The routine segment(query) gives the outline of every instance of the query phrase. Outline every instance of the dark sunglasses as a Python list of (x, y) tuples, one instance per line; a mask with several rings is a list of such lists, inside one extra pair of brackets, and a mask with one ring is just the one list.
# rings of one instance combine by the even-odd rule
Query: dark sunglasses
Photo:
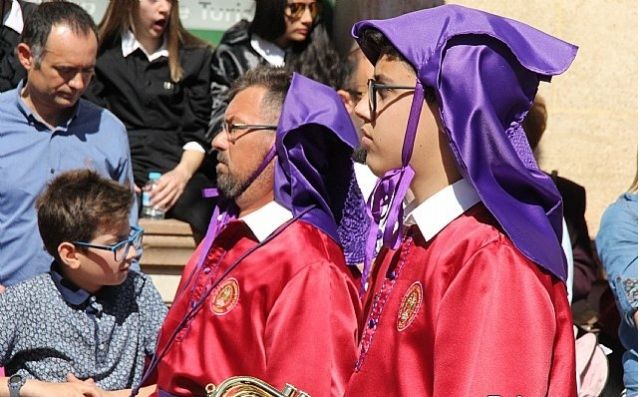
[(292, 18), (297, 19), (301, 18), (307, 8), (308, 8), (312, 18), (315, 20), (322, 11), (322, 6), (321, 2), (308, 3), (296, 2), (285, 4), (285, 15)]
[(381, 89), (392, 89), (411, 90), (415, 90), (415, 86), (409, 86), (389, 85), (377, 82), (373, 79), (368, 79), (368, 87), (369, 105), (372, 118), (376, 114), (377, 106), (377, 91)]

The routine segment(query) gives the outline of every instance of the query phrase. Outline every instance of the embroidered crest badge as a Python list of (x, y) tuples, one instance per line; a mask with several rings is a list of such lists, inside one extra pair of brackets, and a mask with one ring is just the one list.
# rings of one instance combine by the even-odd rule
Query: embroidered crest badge
[(408, 288), (402, 299), (397, 320), (397, 328), (400, 332), (409, 327), (416, 317), (423, 300), (423, 291), (422, 284), (418, 281), (416, 281)]
[(210, 305), (210, 310), (216, 315), (225, 315), (235, 307), (239, 298), (239, 288), (237, 280), (234, 278), (229, 278), (223, 282), (216, 288), (212, 294)]

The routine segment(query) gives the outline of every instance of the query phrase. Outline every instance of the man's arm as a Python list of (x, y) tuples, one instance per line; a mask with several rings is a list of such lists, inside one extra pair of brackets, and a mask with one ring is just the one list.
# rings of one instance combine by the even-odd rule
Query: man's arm
[[(111, 178), (126, 186), (130, 186), (132, 191), (133, 201), (129, 215), (129, 221), (130, 225), (138, 226), (138, 211), (139, 213), (137, 194), (139, 190), (135, 184), (132, 168), (132, 162), (127, 134), (125, 126), (119, 120), (116, 126), (114, 128), (120, 137), (118, 151), (120, 159), (118, 163), (119, 165), (114, 175), (111, 175)], [(143, 252), (141, 248), (137, 253), (137, 257), (132, 266), (133, 270), (140, 271), (139, 260)]]
[(144, 279), (141, 292), (137, 299), (141, 317), (141, 332), (144, 332), (144, 347), (148, 357), (152, 357), (155, 353), (157, 336), (168, 310), (163, 301), (159, 292), (153, 283), (151, 277), (144, 275), (139, 276)]
[(289, 383), (313, 396), (343, 396), (357, 356), (357, 329), (358, 319), (361, 309), (356, 286), (347, 277), (334, 267), (322, 262), (304, 268), (288, 282), (269, 314), (264, 335), (267, 365), (267, 372), (264, 380), (280, 389)]
[(6, 289), (2, 287), (3, 291), (0, 295), (0, 366), (4, 366), (11, 360), (13, 353), (12, 347), (16, 344), (19, 330), (23, 327), (22, 321), (25, 317), (24, 309), (31, 306), (29, 300), (22, 296), (18, 296), (15, 292), (17, 287), (10, 287)]
[(435, 328), (434, 358), (434, 382), (433, 395), (495, 396), (576, 396), (574, 344), (571, 314), (563, 283), (544, 272), (517, 252), (514, 247), (506, 242), (496, 241), (485, 246), (472, 257), (453, 278), (439, 305)]
[[(104, 397), (130, 397), (131, 395), (132, 389), (124, 389), (111, 391), (107, 391), (97, 388), (94, 381), (91, 379), (84, 380), (84, 381), (77, 378), (72, 374), (68, 374), (67, 379), (69, 383), (76, 384), (82, 384), (95, 387), (102, 393), (95, 396)], [(156, 385), (152, 385), (140, 388), (138, 392), (137, 397), (148, 397), (152, 395), (156, 388)], [(94, 397), (90, 394), (87, 394), (88, 397)], [(4, 396), (0, 394), (0, 397), (4, 397)]]

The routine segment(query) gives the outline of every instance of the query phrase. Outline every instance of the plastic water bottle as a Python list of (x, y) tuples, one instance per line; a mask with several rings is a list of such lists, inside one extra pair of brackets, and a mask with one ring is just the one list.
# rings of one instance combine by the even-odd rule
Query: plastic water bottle
[(158, 172), (150, 172), (148, 175), (148, 180), (147, 184), (143, 187), (142, 192), (142, 217), (152, 219), (164, 219), (166, 213), (161, 208), (155, 207), (151, 205), (151, 192), (156, 186), (156, 182), (161, 178), (162, 174)]

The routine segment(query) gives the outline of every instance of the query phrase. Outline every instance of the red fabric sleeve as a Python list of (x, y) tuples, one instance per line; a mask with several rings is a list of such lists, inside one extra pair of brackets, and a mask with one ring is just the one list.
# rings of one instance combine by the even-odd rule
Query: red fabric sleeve
[(520, 396), (524, 397), (553, 396), (576, 396), (574, 344), (571, 328), (571, 316), (563, 284), (534, 265), (507, 243), (499, 241), (486, 246), (469, 259), (455, 276), (443, 297), (436, 320), (434, 355), (434, 396)]
[(346, 275), (336, 268), (326, 263), (319, 263), (306, 267), (292, 278), (287, 284), (272, 309), (267, 320), (264, 339), (266, 352), (267, 368), (266, 380), (281, 390), (286, 382), (316, 397), (329, 396), (343, 396), (357, 356), (357, 317), (360, 312), (360, 304), (355, 284), (347, 279)]

